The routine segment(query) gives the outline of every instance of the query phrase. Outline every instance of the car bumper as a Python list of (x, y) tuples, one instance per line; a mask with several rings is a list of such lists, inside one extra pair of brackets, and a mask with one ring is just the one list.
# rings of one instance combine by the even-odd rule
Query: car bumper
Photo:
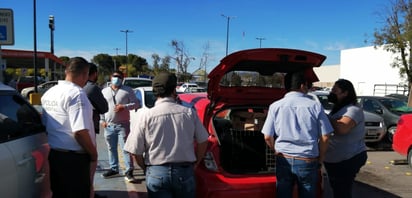
[(244, 198), (257, 197), (264, 198), (275, 197), (276, 183), (276, 177), (273, 175), (260, 176), (256, 176), (238, 177), (240, 176), (227, 177), (220, 173), (212, 172), (206, 170), (202, 168), (198, 168), (196, 171), (197, 189), (197, 198), (225, 198), (229, 197)]
[[(276, 178), (274, 174), (258, 175), (251, 175), (249, 176), (245, 175), (241, 176), (237, 175), (226, 176), (221, 173), (218, 173), (206, 170), (206, 169), (198, 167), (196, 171), (197, 193), (196, 198), (225, 198), (229, 197), (242, 198), (249, 198), (253, 197), (266, 198), (271, 198), (276, 197)], [(322, 197), (323, 193), (323, 186), (321, 185), (323, 181), (320, 170), (319, 172), (319, 177), (320, 179), (318, 187), (318, 193), (317, 197)], [(294, 188), (294, 193), (293, 197), (298, 197), (296, 184)]]
[(378, 142), (382, 140), (385, 136), (386, 134), (386, 130), (384, 128), (380, 127), (365, 127), (365, 142)]

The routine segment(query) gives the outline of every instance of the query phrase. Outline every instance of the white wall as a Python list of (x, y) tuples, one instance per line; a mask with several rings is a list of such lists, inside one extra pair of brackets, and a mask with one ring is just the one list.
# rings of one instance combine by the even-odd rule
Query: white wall
[(319, 82), (314, 83), (314, 86), (324, 87), (328, 87), (331, 88), (336, 80), (340, 78), (340, 65), (326, 65), (328, 66), (315, 67), (314, 70), (319, 79)]
[[(374, 84), (405, 84), (406, 81), (405, 78), (401, 79), (399, 73), (399, 68), (392, 68), (391, 63), (393, 62), (394, 56), (392, 53), (386, 51), (381, 48), (375, 49), (372, 45), (371, 47), (367, 47), (348, 49), (341, 51), (340, 78), (344, 78), (350, 80), (353, 84), (355, 88), (358, 95), (374, 95)], [(381, 95), (376, 93), (375, 93), (375, 95)]]

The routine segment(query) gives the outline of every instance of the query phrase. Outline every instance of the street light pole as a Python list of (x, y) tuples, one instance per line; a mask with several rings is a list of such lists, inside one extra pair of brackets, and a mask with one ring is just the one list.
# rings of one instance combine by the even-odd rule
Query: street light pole
[[(54, 16), (52, 15), (50, 15), (49, 18), (50, 37), (50, 52), (53, 56), (54, 54), (54, 37), (55, 23)], [(49, 63), (53, 63), (53, 71), (51, 75), (54, 81), (55, 78), (56, 68), (55, 62), (50, 59)], [(46, 69), (46, 78), (48, 78), (48, 73)]]
[(262, 37), (258, 37), (255, 39), (259, 40), (260, 45), (259, 43), (260, 49), (261, 47), (262, 40), (264, 40), (266, 39)]
[(33, 51), (34, 56), (33, 56), (34, 74), (34, 80), (35, 86), (34, 84), (35, 93), (38, 93), (38, 89), (37, 87), (38, 83), (37, 76), (38, 72), (37, 63), (37, 27), (36, 29), (37, 24), (36, 20), (37, 14), (37, 5), (36, 0), (33, 0), (33, 38), (34, 42)]
[(125, 30), (120, 30), (120, 31), (125, 33), (126, 37), (126, 51), (125, 49), (126, 53), (126, 61), (127, 61), (125, 70), (126, 76), (128, 76), (127, 72), (128, 62), (129, 64), (128, 55), (128, 33), (132, 33), (133, 31), (127, 29)]
[[(117, 67), (116, 63), (116, 59), (114, 59), (114, 68), (113, 72), (115, 72)], [(115, 51), (116, 49), (116, 56), (118, 56), (118, 50), (120, 50), (120, 48), (114, 48)]]
[(54, 29), (55, 31), (54, 16), (52, 15), (49, 16), (49, 20), (50, 36), (50, 53), (53, 54), (54, 54)]
[(229, 33), (229, 27), (230, 19), (235, 17), (233, 16), (227, 16), (223, 14), (221, 14), (221, 16), (226, 18), (227, 20), (227, 27), (226, 42), (226, 56), (228, 53), (228, 49)]

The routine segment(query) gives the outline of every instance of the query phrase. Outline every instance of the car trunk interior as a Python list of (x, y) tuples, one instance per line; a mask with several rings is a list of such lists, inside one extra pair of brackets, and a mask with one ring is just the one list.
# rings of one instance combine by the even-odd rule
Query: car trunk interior
[(233, 174), (254, 174), (273, 173), (275, 166), (275, 160), (273, 152), (265, 143), (263, 134), (261, 132), (267, 113), (267, 108), (259, 107), (246, 107), (242, 108), (237, 108), (227, 109), (218, 113), (213, 119), (216, 135), (220, 144), (220, 160), (222, 168), (227, 172)]

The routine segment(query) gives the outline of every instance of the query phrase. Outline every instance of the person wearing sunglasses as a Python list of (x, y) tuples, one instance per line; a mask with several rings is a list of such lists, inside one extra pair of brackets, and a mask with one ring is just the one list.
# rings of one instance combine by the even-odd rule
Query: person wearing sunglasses
[(108, 149), (110, 169), (101, 175), (105, 178), (110, 178), (119, 174), (120, 170), (119, 164), (118, 145), (121, 147), (125, 165), (125, 178), (129, 183), (134, 181), (133, 171), (134, 169), (133, 161), (130, 154), (123, 150), (124, 144), (130, 131), (130, 110), (134, 110), (138, 109), (140, 103), (134, 93), (132, 88), (122, 84), (123, 80), (123, 73), (120, 71), (115, 71), (111, 77), (111, 85), (102, 90), (103, 95), (108, 103), (108, 111), (101, 116), (101, 124), (104, 129), (104, 135)]

